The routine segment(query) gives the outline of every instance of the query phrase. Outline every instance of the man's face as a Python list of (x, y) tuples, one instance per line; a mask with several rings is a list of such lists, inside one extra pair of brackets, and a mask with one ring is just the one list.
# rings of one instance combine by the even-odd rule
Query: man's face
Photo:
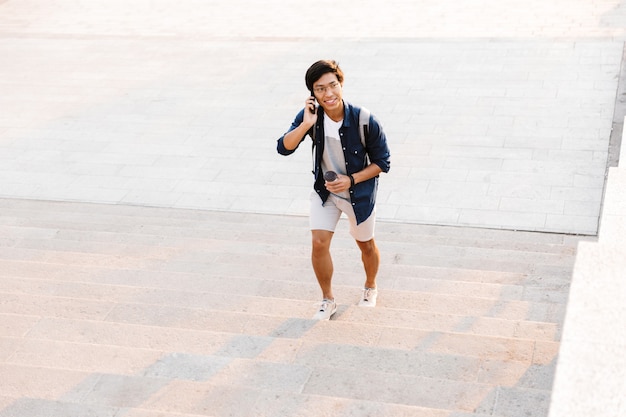
[(313, 91), (316, 99), (320, 106), (324, 109), (325, 113), (329, 114), (342, 109), (343, 104), (342, 99), (342, 86), (334, 73), (326, 73), (313, 84)]

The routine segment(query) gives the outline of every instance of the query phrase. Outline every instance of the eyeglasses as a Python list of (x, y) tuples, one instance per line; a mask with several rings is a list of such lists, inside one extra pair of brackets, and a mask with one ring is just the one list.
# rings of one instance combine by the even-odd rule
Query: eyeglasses
[(332, 92), (333, 91), (337, 90), (340, 86), (341, 85), (338, 81), (334, 81), (332, 82), (326, 86), (318, 86), (313, 89), (316, 94), (321, 95), (319, 94), (324, 94), (329, 88)]

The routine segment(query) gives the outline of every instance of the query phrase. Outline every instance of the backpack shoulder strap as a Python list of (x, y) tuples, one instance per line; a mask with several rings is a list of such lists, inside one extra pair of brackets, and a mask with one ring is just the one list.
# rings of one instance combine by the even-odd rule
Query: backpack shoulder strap
[(367, 108), (361, 107), (359, 115), (359, 133), (363, 147), (367, 148), (366, 143), (366, 139), (369, 134), (369, 126), (370, 112)]

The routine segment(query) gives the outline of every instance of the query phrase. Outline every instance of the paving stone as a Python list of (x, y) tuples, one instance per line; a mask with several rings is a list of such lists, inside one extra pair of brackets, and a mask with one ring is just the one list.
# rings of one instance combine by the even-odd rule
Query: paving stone
[(428, 346), (428, 351), (444, 354), (456, 354), (481, 358), (487, 358), (495, 360), (510, 361), (530, 362), (532, 358), (534, 341), (492, 337), (452, 333), (440, 334), (435, 340), (431, 340)]
[(40, 296), (21, 294), (11, 294), (3, 293), (0, 308), (0, 313), (34, 316), (77, 318), (101, 319), (106, 316), (113, 305), (110, 303), (91, 300), (81, 300), (69, 298)]
[(90, 388), (89, 381), (92, 387), (94, 382), (89, 373), (83, 372), (66, 370), (55, 368), (42, 368), (2, 363), (0, 367), (5, 381), (11, 381), (0, 385), (0, 395), (16, 399), (23, 398), (41, 399), (54, 401), (71, 392), (76, 396), (84, 395)]
[(121, 415), (125, 417), (179, 417), (183, 416), (188, 417), (197, 417), (202, 416), (213, 415), (215, 414), (194, 414), (186, 413), (182, 414), (177, 412), (172, 412), (172, 413), (160, 411), (150, 410), (135, 408), (120, 408), (117, 415)]
[(21, 344), (9, 358), (6, 363), (46, 368), (56, 367), (63, 369), (91, 372), (129, 374), (135, 373), (153, 363), (162, 356), (162, 352), (121, 347), (52, 341), (27, 340)]
[(421, 407), (364, 400), (357, 401), (349, 399), (311, 395), (295, 395), (287, 393), (271, 394), (264, 393), (259, 398), (253, 411), (262, 415), (295, 415), (305, 417), (324, 416), (355, 417), (385, 415), (391, 415), (401, 417), (443, 417), (447, 415), (446, 411)]
[(302, 389), (309, 379), (311, 372), (311, 368), (297, 363), (288, 364), (247, 360), (243, 359), (236, 359), (232, 361), (212, 379), (213, 383), (226, 386), (232, 386), (256, 388), (262, 386), (266, 390), (274, 392), (288, 392), (297, 393), (302, 392)]
[[(217, 416), (241, 416), (250, 415), (263, 392), (250, 387), (213, 385), (209, 383), (198, 383), (187, 381), (174, 381), (165, 386), (149, 398), (145, 398), (141, 408), (163, 412), (179, 413), (183, 414)], [(274, 398), (280, 398), (280, 393), (272, 393)]]
[(14, 401), (2, 410), (2, 417), (20, 417), (29, 415), (34, 417), (55, 416), (65, 416), (78, 415), (88, 417), (116, 417), (120, 409), (112, 407), (90, 405), (38, 399), (24, 398)]
[(0, 329), (3, 337), (15, 337), (17, 338), (22, 337), (32, 329), (38, 322), (40, 318), (36, 316), (5, 314), (0, 314)]
[(343, 370), (367, 370), (377, 372), (394, 373), (409, 375), (465, 381), (475, 381), (481, 363), (480, 359), (468, 356), (422, 351), (414, 351), (365, 346), (345, 346), (339, 345), (306, 343), (301, 349), (296, 362), (312, 367), (319, 365), (335, 368), (339, 373)]
[[(500, 387), (495, 390), (484, 400), (484, 404), (479, 407), (476, 411), (482, 413), (491, 411), (494, 415), (519, 416), (525, 416), (538, 414), (541, 415), (546, 415), (548, 411), (550, 396), (549, 391), (537, 390), (513, 387)], [(493, 401), (493, 405), (489, 404)]]
[(28, 336), (38, 340), (48, 340), (90, 344), (129, 347), (167, 352), (184, 352), (198, 354), (210, 354), (215, 352), (234, 336), (233, 334), (183, 329), (136, 325), (102, 321), (80, 320), (82, 319), (72, 320), (55, 317), (43, 319), (32, 330)]
[(3, 362), (14, 355), (15, 351), (19, 349), (22, 343), (20, 339), (15, 338), (1, 337), (0, 340), (0, 358)]
[(161, 358), (155, 363), (146, 368), (142, 375), (147, 377), (162, 378), (197, 381), (205, 381), (210, 379), (216, 374), (220, 372), (230, 364), (231, 360), (225, 357), (205, 356), (174, 353)]
[[(314, 370), (310, 380), (305, 387), (304, 392), (319, 395), (330, 395), (347, 398), (424, 406), (431, 408), (465, 410), (474, 410), (477, 406), (476, 399), (484, 396), (491, 390), (488, 386), (479, 384), (394, 374), (389, 374), (364, 370), (356, 370), (337, 373), (331, 368), (323, 368), (319, 367)], [(328, 384), (328, 380), (333, 380), (334, 384)]]
[(98, 380), (89, 392), (83, 397), (82, 402), (89, 404), (112, 407), (121, 407), (134, 408), (139, 407), (168, 384), (169, 379), (163, 378), (133, 376), (109, 374), (100, 374)]

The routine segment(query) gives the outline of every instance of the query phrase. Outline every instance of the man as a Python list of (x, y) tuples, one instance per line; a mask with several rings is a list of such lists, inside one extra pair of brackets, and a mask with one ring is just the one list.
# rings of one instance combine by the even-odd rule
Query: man
[[(313, 319), (328, 320), (336, 311), (336, 304), (332, 290), (333, 265), (330, 248), (332, 238), (341, 214), (345, 213), (350, 223), (350, 232), (361, 251), (366, 278), (360, 306), (375, 307), (378, 293), (376, 279), (380, 261), (380, 254), (374, 239), (375, 217), (375, 204), (379, 173), (388, 171), (390, 167), (390, 154), (385, 135), (377, 119), (370, 115), (364, 147), (359, 132), (359, 116), (361, 109), (343, 100), (342, 93), (344, 74), (336, 62), (331, 60), (322, 60), (313, 64), (307, 71), (305, 77), (306, 85), (312, 96), (306, 99), (304, 108), (296, 116), (288, 132), (278, 139), (277, 150), (282, 155), (292, 154), (309, 134), (313, 141), (314, 177), (314, 190), (311, 194), (310, 226), (312, 234), (312, 265), (322, 292), (323, 299)], [(337, 173), (337, 178), (330, 181), (324, 180), (324, 174), (330, 171)]]

